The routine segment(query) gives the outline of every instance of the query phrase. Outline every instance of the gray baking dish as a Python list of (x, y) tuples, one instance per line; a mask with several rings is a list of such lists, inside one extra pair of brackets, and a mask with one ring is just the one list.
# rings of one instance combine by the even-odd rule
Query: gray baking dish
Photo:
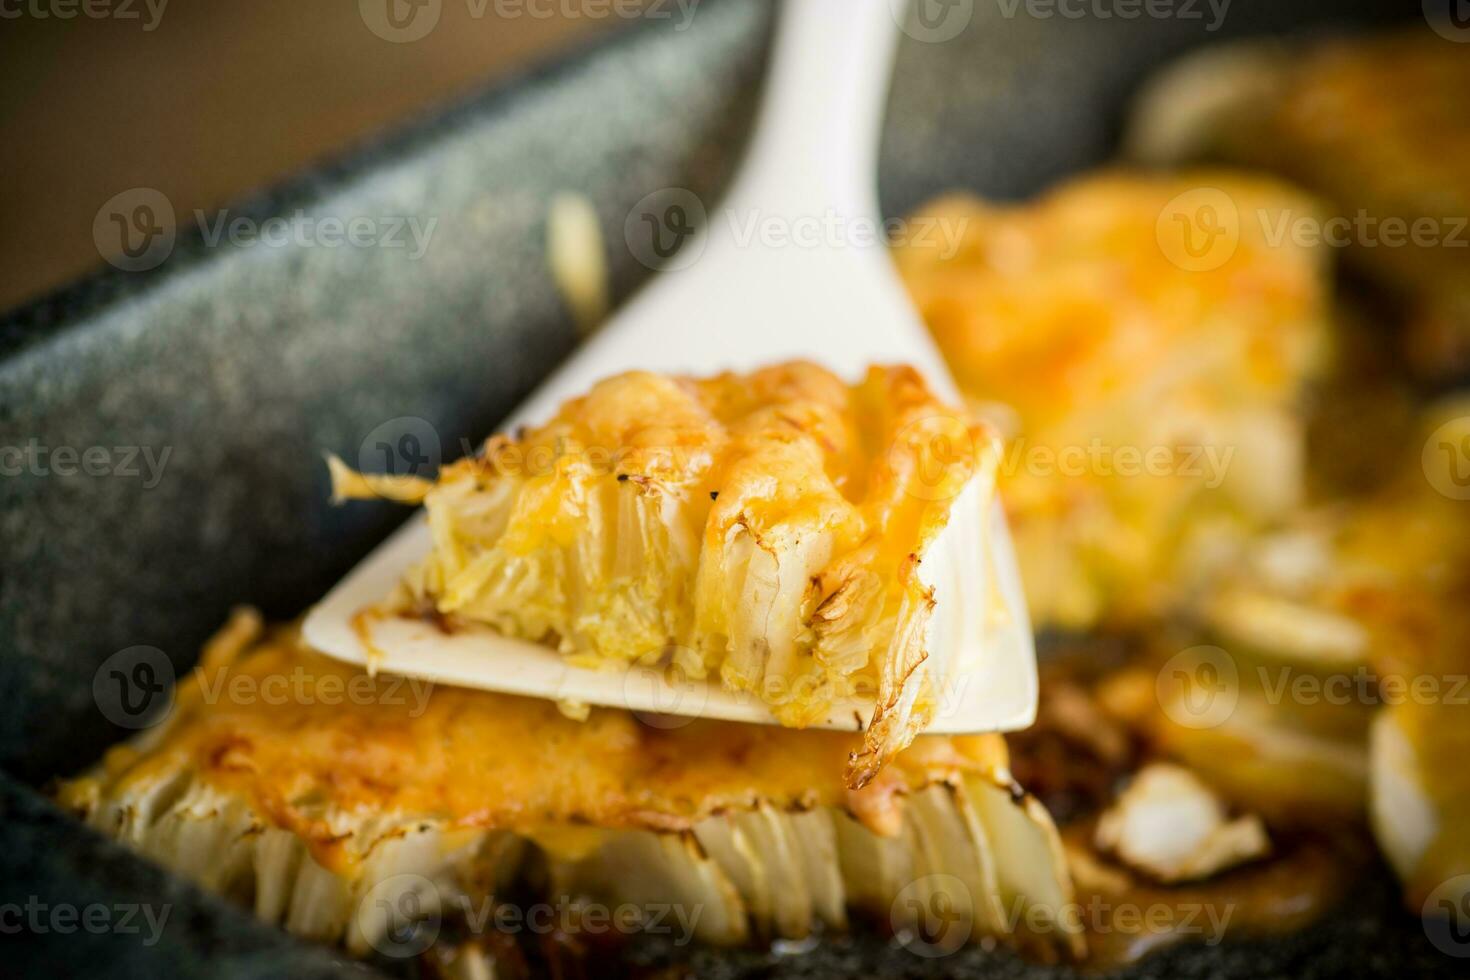
[[(771, 8), (758, 0), (704, 0), (686, 31), (677, 18), (644, 20), (540, 70), (523, 75), (231, 209), (256, 221), (281, 214), (437, 217), (429, 249), (415, 262), (402, 249), (215, 246), (183, 230), (165, 262), (145, 273), (113, 268), (0, 318), (0, 446), (107, 448), (111, 475), (34, 471), (0, 476), (0, 873), (0, 903), (168, 907), (171, 915), (156, 945), (124, 930), (6, 929), (0, 975), (190, 977), (366, 975), (376, 970), (273, 930), (85, 830), (43, 798), (48, 779), (77, 770), (126, 733), (94, 699), (94, 680), (106, 658), (137, 645), (158, 648), (180, 674), (233, 603), (252, 602), (278, 618), (296, 615), (405, 515), (391, 506), (330, 508), (322, 449), (354, 460), (367, 437), (390, 419), (419, 418), (437, 437), (445, 460), (482, 436), (575, 345), (576, 330), (548, 275), (543, 246), (548, 200), (568, 188), (593, 200), (607, 239), (616, 297), (626, 297), (649, 274), (625, 246), (623, 222), (633, 204), (654, 190), (679, 186), (714, 197), (738, 152), (762, 69)], [(1004, 199), (1024, 196), (1109, 157), (1129, 94), (1150, 70), (1184, 49), (1254, 34), (1336, 30), (1421, 17), (1420, 3), (1235, 0), (1216, 30), (1208, 3), (1180, 0), (1171, 19), (1026, 14), (1026, 3), (959, 0), (972, 16), (965, 32), (941, 44), (907, 39), (900, 52), (882, 156), (882, 197), (886, 213), (900, 215), (934, 193), (959, 186)], [(1329, 920), (1296, 936), (1167, 951), (1128, 971), (1130, 975), (1219, 977), (1459, 975), (1460, 963), (1433, 950), (1382, 869)], [(1050, 977), (1065, 973), (977, 950), (938, 961), (918, 959), (872, 936), (833, 940), (804, 955), (666, 948), (638, 941), (626, 954), (631, 972), (686, 962), (694, 975), (721, 977)], [(156, 480), (142, 464), (142, 450), (169, 454)]]

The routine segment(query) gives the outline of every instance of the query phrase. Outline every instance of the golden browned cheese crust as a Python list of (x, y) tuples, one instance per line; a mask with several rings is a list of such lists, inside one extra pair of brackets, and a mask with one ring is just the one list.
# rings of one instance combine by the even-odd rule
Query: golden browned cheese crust
[(945, 197), (920, 210), (920, 218), (940, 222), (960, 243), (954, 253), (918, 242), (896, 252), (903, 278), (966, 393), (984, 413), (999, 419), (1009, 441), (998, 479), (1012, 522), (1033, 617), (1043, 623), (1083, 629), (1104, 618), (1127, 620), (1159, 613), (1174, 602), (1187, 571), (1179, 565), (1199, 527), (1236, 537), (1288, 511), (1301, 495), (1301, 434), (1296, 401), (1324, 365), (1328, 349), (1326, 249), (1271, 238), (1275, 222), (1318, 214), (1315, 202), (1278, 181), (1227, 172), (1203, 171), (1171, 176), (1106, 172), (1073, 180), (1027, 204), (1004, 207), (968, 197)]
[[(541, 426), (489, 439), (482, 454), (455, 463), (420, 488), (433, 534), (433, 551), (405, 580), (394, 611), (441, 616), (450, 627), (469, 625), (554, 645), (578, 666), (624, 669), (634, 664), (660, 664), (761, 697), (784, 726), (802, 727), (825, 721), (835, 706), (855, 702), (873, 707), (867, 731), (847, 767), (849, 785), (861, 786), (928, 724), (945, 664), (928, 646), (928, 623), (936, 601), (965, 602), (964, 596), (936, 597), (919, 572), (958, 504), (982, 509), (989, 499), (998, 452), (991, 430), (936, 398), (910, 367), (875, 367), (855, 386), (811, 363), (793, 362), (745, 374), (700, 379), (631, 372), (602, 381)], [(339, 491), (351, 496), (383, 488), (339, 469)]]
[(1405, 336), (1414, 368), (1436, 376), (1463, 370), (1470, 361), (1470, 291), (1464, 271), (1470, 236), (1470, 120), (1464, 111), (1463, 93), (1470, 89), (1470, 51), (1421, 25), (1405, 32), (1345, 37), (1292, 45), (1253, 42), (1189, 58), (1154, 94), (1155, 106), (1176, 103), (1168, 113), (1143, 122), (1177, 121), (1160, 129), (1165, 157), (1204, 157), (1268, 169), (1285, 176), (1331, 202), (1332, 223), (1317, 226), (1365, 278), (1388, 288), (1393, 308), (1408, 307)]
[(1432, 374), (1470, 364), (1470, 289), (1465, 272), (1470, 235), (1470, 120), (1464, 111), (1463, 93), (1470, 90), (1470, 52), (1427, 31), (1417, 30), (1408, 34), (1326, 44), (1294, 60), (1280, 106), (1272, 113), (1269, 132), (1255, 148), (1256, 155), (1334, 201), (1344, 217), (1359, 223), (1359, 208), (1367, 220), (1351, 233), (1360, 246), (1347, 252), (1358, 267), (1408, 292), (1413, 305), (1410, 354), (1421, 369)]
[(713, 814), (765, 804), (784, 809), (839, 808), (879, 834), (897, 831), (902, 796), (932, 783), (1005, 771), (1005, 748), (999, 736), (920, 738), (869, 786), (855, 792), (843, 786), (838, 774), (859, 737), (838, 732), (792, 732), (779, 727), (648, 716), (595, 707), (584, 723), (563, 717), (552, 702), (424, 684), (386, 676), (373, 677), (302, 647), (294, 629), (281, 628), (234, 661), (209, 657), (183, 687), (165, 731), (146, 748), (120, 746), (103, 763), (115, 794), (126, 794), (129, 782), (152, 783), (162, 772), (187, 771), (223, 792), (248, 799), (255, 811), (303, 838), (323, 865), (334, 866), (335, 816), (393, 814), (444, 821), (450, 828), (501, 829), (534, 836), (585, 828), (684, 830)]

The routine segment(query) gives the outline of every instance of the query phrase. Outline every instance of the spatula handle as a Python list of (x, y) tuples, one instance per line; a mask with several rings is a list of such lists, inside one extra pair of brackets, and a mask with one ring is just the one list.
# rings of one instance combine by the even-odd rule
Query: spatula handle
[(739, 178), (724, 202), (728, 209), (739, 210), (748, 206), (785, 216), (820, 214), (828, 210), (853, 218), (877, 215), (876, 158), (893, 56), (908, 0), (783, 0), (776, 27), (775, 44), (754, 132)]

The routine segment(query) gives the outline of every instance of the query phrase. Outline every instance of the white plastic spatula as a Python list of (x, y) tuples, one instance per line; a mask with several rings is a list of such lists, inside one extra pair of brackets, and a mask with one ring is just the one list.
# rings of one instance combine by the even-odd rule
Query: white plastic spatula
[[(956, 387), (897, 279), (881, 235), (875, 176), (879, 127), (902, 8), (890, 0), (784, 0), (771, 69), (752, 145), (730, 193), (668, 270), (655, 279), (505, 422), (505, 428), (547, 420), (561, 403), (609, 376), (632, 368), (703, 376), (727, 369), (748, 370), (791, 359), (812, 359), (853, 382), (873, 363), (909, 363), (920, 369), (943, 399), (958, 403)], [(1024, 728), (1034, 718), (1037, 684), (1030, 628), (1002, 512), (977, 498), (957, 502), (942, 543), (920, 568), (937, 601), (929, 645), (940, 700), (931, 732), (972, 732)], [(555, 651), (482, 628), (446, 633), (430, 622), (388, 617), (371, 619), (374, 669), (501, 692), (659, 713), (775, 723), (762, 701), (699, 681), (680, 681), (648, 668), (613, 673), (569, 666)], [(366, 559), (309, 614), (304, 627), (307, 642), (339, 659), (368, 665), (368, 654), (353, 623), (355, 613), (386, 598), (408, 568), (430, 552), (427, 523), (415, 519)], [(835, 706), (825, 727), (852, 729), (868, 724), (871, 706), (856, 701)]]

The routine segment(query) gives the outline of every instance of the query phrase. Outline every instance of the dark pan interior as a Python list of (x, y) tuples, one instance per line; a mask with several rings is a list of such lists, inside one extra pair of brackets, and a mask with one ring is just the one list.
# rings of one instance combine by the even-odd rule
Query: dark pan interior
[[(10, 940), (1, 972), (200, 977), (359, 972), (362, 968), (273, 931), (82, 831), (36, 795), (50, 777), (76, 770), (125, 733), (99, 711), (92, 684), (102, 661), (127, 647), (157, 646), (181, 672), (233, 603), (252, 602), (276, 617), (294, 616), (405, 515), (390, 506), (329, 507), (322, 449), (354, 459), (389, 420), (422, 419), (446, 460), (483, 436), (575, 344), (575, 330), (545, 268), (545, 215), (552, 194), (574, 188), (594, 201), (606, 236), (616, 295), (623, 298), (648, 275), (624, 244), (623, 221), (635, 201), (662, 187), (688, 187), (708, 201), (726, 178), (747, 126), (768, 32), (770, 5), (752, 0), (704, 0), (687, 31), (654, 19), (239, 205), (235, 215), (414, 215), (439, 221), (424, 257), (374, 248), (212, 247), (185, 230), (168, 262), (146, 274), (111, 270), (0, 319), (0, 446), (105, 447), (119, 466), (130, 449), (139, 476), (25, 473), (0, 477), (0, 683), (7, 696), (0, 723), (0, 900), (33, 895), (59, 902), (168, 902), (174, 913), (162, 943), (144, 948), (135, 935), (47, 934)], [(1150, 19), (1026, 15), (1027, 5), (974, 0), (968, 29), (945, 44), (907, 40), (901, 50), (881, 161), (884, 210), (895, 215), (950, 187), (1018, 198), (1109, 157), (1129, 93), (1154, 66), (1194, 46), (1262, 33), (1335, 30), (1420, 17), (1420, 3), (1234, 0), (1216, 31), (1205, 0), (1175, 4), (1201, 15)], [(1448, 970), (1385, 883), (1357, 897), (1343, 917), (1292, 939), (1168, 953), (1135, 971), (1139, 976), (1410, 975)], [(926, 962), (858, 938), (796, 958), (638, 947), (648, 962), (694, 955), (701, 976), (1022, 976), (1049, 972), (981, 952)], [(147, 480), (144, 451), (164, 462), (157, 482)]]

